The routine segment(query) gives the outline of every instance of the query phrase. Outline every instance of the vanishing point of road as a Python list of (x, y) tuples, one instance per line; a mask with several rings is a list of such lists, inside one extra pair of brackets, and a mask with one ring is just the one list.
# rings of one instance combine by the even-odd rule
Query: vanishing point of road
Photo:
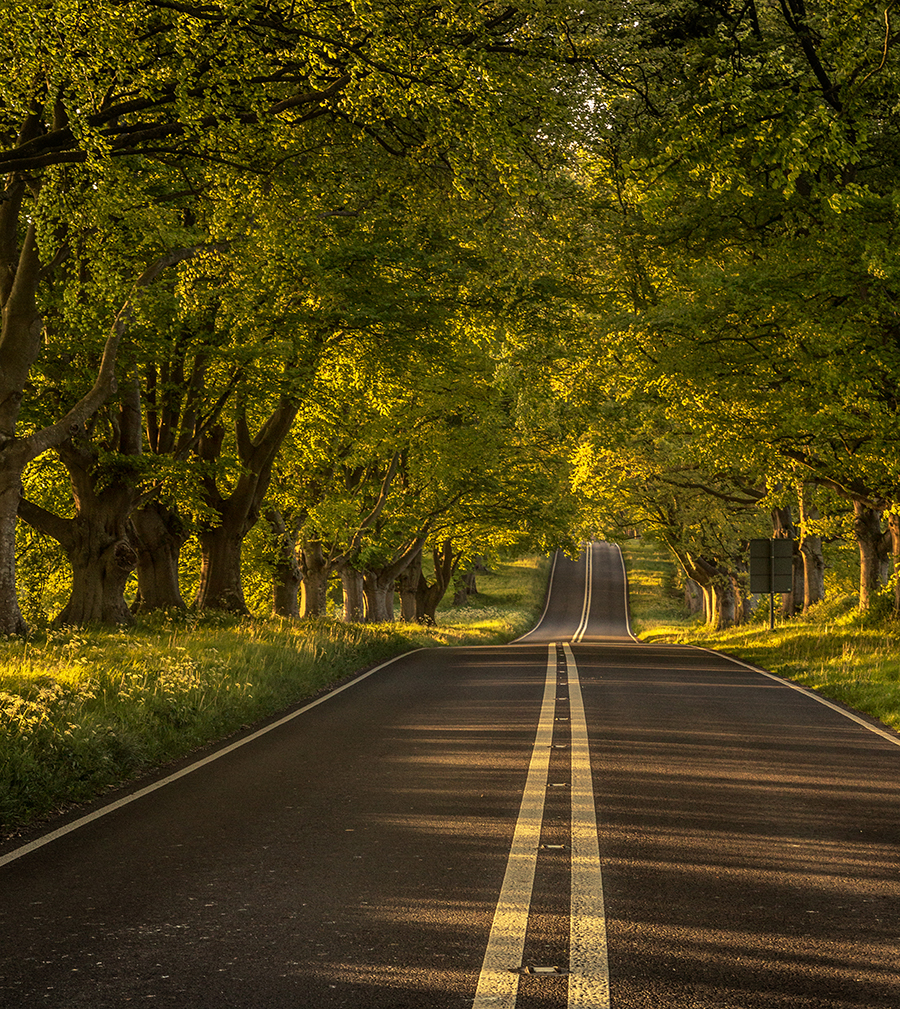
[(0, 855), (0, 1005), (5, 1009), (147, 1006), (166, 1009), (864, 1009), (900, 1007), (900, 737), (770, 675), (701, 648), (639, 645), (629, 633), (625, 576), (617, 548), (592, 543), (577, 561), (556, 558), (545, 612), (534, 630), (510, 646), (417, 651), (382, 665), (327, 696), (89, 810)]

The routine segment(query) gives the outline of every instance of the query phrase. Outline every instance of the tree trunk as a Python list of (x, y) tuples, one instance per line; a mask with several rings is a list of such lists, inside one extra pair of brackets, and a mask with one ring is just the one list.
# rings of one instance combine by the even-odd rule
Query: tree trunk
[(303, 618), (324, 616), (326, 612), (328, 582), (332, 567), (325, 556), (321, 541), (308, 541), (303, 544), (300, 557), (302, 578), (300, 614)]
[(888, 516), (889, 531), (891, 539), (891, 546), (893, 561), (893, 611), (895, 615), (900, 615), (900, 514), (892, 511)]
[(397, 581), (413, 562), (421, 559), (421, 553), (427, 533), (427, 527), (394, 556), (391, 562), (379, 568), (367, 570), (364, 580), (364, 591), (366, 596), (367, 612), (366, 618), (368, 622), (388, 622), (394, 620), (394, 594)]
[[(137, 555), (129, 537), (132, 515), (139, 491), (127, 475), (121, 476), (117, 470), (106, 472), (100, 462), (100, 451), (84, 429), (79, 429), (57, 447), (58, 454), (69, 474), (76, 510), (75, 519), (60, 517), (24, 499), (19, 503), (19, 515), (37, 529), (56, 539), (66, 552), (72, 567), (72, 586), (70, 600), (54, 621), (58, 624), (80, 625), (99, 623), (116, 625), (133, 623), (133, 615), (124, 598), (125, 585), (137, 562)], [(141, 450), (141, 415), (139, 386), (133, 378), (125, 387), (115, 419), (118, 435), (114, 448), (123, 457), (138, 457)]]
[(853, 500), (854, 527), (859, 549), (860, 561), (859, 608), (862, 612), (870, 608), (880, 584), (879, 574), (880, 570), (879, 550), (882, 537), (881, 524), (882, 510), (872, 508), (857, 500)]
[(135, 614), (170, 609), (187, 609), (180, 590), (179, 579), (180, 552), (187, 538), (183, 522), (176, 511), (159, 502), (152, 502), (132, 513), (131, 517), (132, 541), (136, 550), (138, 591), (131, 609)]
[(74, 520), (72, 528), (72, 545), (66, 550), (73, 569), (72, 591), (69, 602), (53, 622), (57, 625), (85, 626), (89, 624), (126, 625), (133, 623), (134, 617), (124, 598), (124, 589), (129, 576), (137, 563), (137, 554), (126, 539), (112, 536), (102, 522), (79, 520)]
[(300, 619), (300, 605), (299, 594), (302, 581), (299, 568), (295, 560), (293, 564), (286, 560), (278, 562), (273, 572), (273, 613), (277, 616), (292, 619)]
[(385, 574), (383, 569), (365, 571), (363, 575), (363, 588), (365, 607), (365, 620), (369, 623), (379, 623), (392, 622), (394, 618), (394, 596), (395, 578)]
[(219, 610), (244, 615), (249, 613), (243, 591), (241, 566), (243, 541), (247, 531), (243, 517), (225, 514), (217, 527), (201, 531), (199, 537), (201, 548), (201, 569), (196, 604), (199, 610)]
[(277, 616), (294, 619), (298, 619), (300, 615), (298, 595), (302, 579), (301, 567), (297, 555), (297, 538), (295, 530), (289, 528), (280, 509), (271, 508), (266, 515), (277, 541), (275, 562), (272, 570), (273, 590), (273, 613)]
[(436, 609), (445, 594), (463, 556), (454, 553), (451, 539), (446, 539), (440, 547), (433, 547), (433, 556), (435, 577), (433, 582), (429, 585), (423, 575), (420, 585), (420, 597), (419, 601), (420, 613), (418, 618), (421, 623), (431, 626), (436, 625)]
[[(19, 507), (23, 471), (28, 462), (69, 440), (116, 390), (116, 361), (119, 345), (133, 313), (130, 295), (113, 321), (93, 385), (61, 419), (22, 438), (17, 432), (17, 423), (32, 367), (40, 351), (44, 327), (37, 301), (38, 288), (68, 254), (64, 244), (46, 266), (40, 262), (34, 212), (23, 208), (27, 192), (35, 192), (35, 177), (27, 181), (22, 175), (9, 175), (0, 205), (0, 424), (0, 614), (0, 633), (23, 633), (24, 624), (15, 594), (15, 514)], [(132, 292), (153, 283), (163, 270), (195, 254), (197, 249), (183, 249), (164, 254), (137, 277)], [(19, 139), (22, 143), (40, 130), (39, 117), (29, 115)], [(127, 550), (121, 550), (109, 573), (126, 561)], [(118, 603), (99, 607), (104, 612), (121, 612)], [(119, 580), (115, 574), (107, 588)]]
[(477, 593), (476, 572), (474, 566), (463, 573), (457, 573), (454, 582), (454, 590), (453, 606), (465, 606), (468, 602), (469, 596)]
[(693, 615), (703, 612), (704, 606), (704, 601), (703, 592), (701, 588), (695, 580), (691, 578), (685, 578), (684, 589), (684, 601), (689, 614)]
[(17, 464), (7, 466), (6, 452), (0, 458), (0, 635), (24, 635), (27, 628), (18, 603), (16, 581), (15, 529), (22, 488), (21, 477), (22, 467)]
[(822, 538), (809, 533), (809, 523), (820, 517), (818, 510), (807, 501), (807, 486), (801, 483), (798, 489), (798, 494), (800, 509), (800, 542), (799, 547), (803, 565), (803, 587), (804, 591), (803, 606), (805, 612), (812, 606), (823, 601), (825, 597), (825, 586), (824, 579), (825, 565)]
[(726, 629), (738, 623), (740, 610), (738, 596), (734, 578), (724, 574), (719, 574), (713, 577), (711, 584), (711, 590), (712, 612), (710, 622), (711, 629), (716, 630)]
[(366, 618), (363, 590), (363, 574), (347, 563), (341, 563), (339, 569), (343, 592), (343, 620), (348, 623), (361, 622)]
[[(231, 494), (226, 498), (219, 493), (214, 476), (204, 479), (204, 489), (208, 507), (220, 517), (216, 526), (200, 531), (201, 572), (196, 604), (198, 609), (216, 609), (242, 614), (249, 613), (244, 596), (241, 573), (241, 556), (243, 540), (258, 520), (262, 501), (271, 480), (272, 466), (297, 413), (297, 406), (283, 396), (278, 405), (254, 438), (249, 432), (245, 410), (239, 411), (235, 426), (236, 443), (242, 466), (241, 474)], [(218, 462), (225, 434), (220, 425), (199, 441), (199, 454), (205, 463)]]
[(423, 580), (422, 563), (422, 554), (421, 549), (413, 559), (408, 567), (399, 575), (398, 584), (401, 607), (401, 619), (405, 622), (414, 622), (420, 619), (421, 615), (419, 610), (420, 584)]
[(725, 629), (738, 621), (743, 613), (737, 579), (733, 573), (726, 570), (719, 565), (696, 555), (675, 550), (670, 545), (679, 561), (686, 577), (693, 580), (703, 593), (704, 607), (704, 616), (707, 626), (715, 630)]

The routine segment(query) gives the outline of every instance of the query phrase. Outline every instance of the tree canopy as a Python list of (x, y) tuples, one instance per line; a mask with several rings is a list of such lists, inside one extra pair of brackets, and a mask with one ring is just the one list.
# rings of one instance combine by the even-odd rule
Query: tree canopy
[(39, 546), (72, 564), (72, 588), (61, 621), (129, 620), (131, 611), (185, 605), (246, 611), (243, 545), (251, 531), (266, 548), (276, 609), (291, 615), (321, 612), (328, 576), (342, 577), (347, 615), (390, 616), (394, 585), (406, 578), (407, 601), (437, 592), (419, 566), (430, 548), (435, 581), (500, 544), (573, 549), (578, 536), (638, 529), (666, 540), (691, 579), (709, 576), (710, 616), (731, 585), (737, 614), (748, 538), (768, 532), (799, 537), (799, 559), (822, 537), (825, 503), (859, 542), (862, 605), (879, 591), (888, 539), (900, 559), (898, 462), (897, 65), (892, 11), (865, 0), (838, 6), (818, 0), (599, 0), (594, 5), (398, 4), (384, 0), (322, 6), (281, 3), (69, 0), (3, 4), (0, 25), (10, 45), (0, 75), (0, 306), (0, 632), (23, 631), (16, 579)]

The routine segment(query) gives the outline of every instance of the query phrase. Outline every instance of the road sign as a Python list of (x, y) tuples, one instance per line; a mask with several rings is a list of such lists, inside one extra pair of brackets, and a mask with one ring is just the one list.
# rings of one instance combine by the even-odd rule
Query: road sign
[(793, 540), (784, 538), (775, 539), (755, 539), (750, 541), (750, 593), (784, 593), (791, 592), (793, 587)]

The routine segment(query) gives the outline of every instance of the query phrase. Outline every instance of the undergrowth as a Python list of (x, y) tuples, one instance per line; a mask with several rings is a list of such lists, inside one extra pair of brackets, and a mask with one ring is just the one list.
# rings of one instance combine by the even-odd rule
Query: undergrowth
[(346, 624), (330, 620), (293, 622), (276, 619), (240, 619), (218, 614), (202, 618), (182, 613), (159, 614), (140, 619), (135, 627), (124, 630), (48, 630), (25, 640), (0, 638), (0, 831), (7, 834), (44, 816), (97, 797), (110, 788), (274, 714), (378, 662), (418, 647), (504, 643), (532, 627), (543, 601), (548, 565), (541, 559), (529, 558), (498, 565), (496, 571), (479, 576), (479, 592), (465, 608), (446, 607), (439, 614), (439, 626), (431, 628), (399, 623), (382, 625)]

